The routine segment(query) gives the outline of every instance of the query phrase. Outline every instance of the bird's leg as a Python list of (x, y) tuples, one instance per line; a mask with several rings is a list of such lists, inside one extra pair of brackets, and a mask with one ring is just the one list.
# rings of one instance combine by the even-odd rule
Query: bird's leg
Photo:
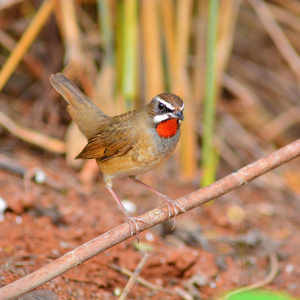
[(146, 184), (136, 178), (136, 176), (129, 176), (131, 179), (140, 184), (149, 190), (153, 192), (161, 198), (163, 199), (163, 204), (166, 204), (168, 208), (169, 215), (169, 219), (171, 218), (172, 212), (173, 210), (174, 214), (174, 223), (172, 229), (172, 230), (175, 228), (176, 224), (176, 219), (178, 212), (178, 208), (179, 210), (179, 211), (186, 212), (186, 210), (181, 206), (179, 204), (172, 200), (167, 196), (159, 192), (153, 188)]
[(139, 243), (139, 235), (140, 229), (137, 223), (139, 221), (143, 223), (147, 223), (142, 219), (138, 218), (130, 216), (130, 215), (126, 210), (118, 197), (111, 187), (106, 186), (107, 189), (110, 193), (114, 199), (118, 204), (124, 214), (126, 218), (126, 220), (130, 227), (131, 232), (131, 236), (133, 236), (134, 231), (133, 228), (135, 229), (136, 237)]

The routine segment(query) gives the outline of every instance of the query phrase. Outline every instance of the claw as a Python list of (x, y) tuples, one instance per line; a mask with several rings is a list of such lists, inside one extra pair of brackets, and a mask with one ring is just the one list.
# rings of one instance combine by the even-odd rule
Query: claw
[[(131, 236), (133, 236), (135, 232), (136, 236), (138, 242), (138, 244), (140, 240), (139, 239), (139, 235), (140, 229), (137, 223), (138, 222), (146, 223), (147, 222), (142, 219), (134, 217), (132, 217), (128, 215), (127, 218), (127, 223), (129, 224), (130, 228)], [(134, 228), (135, 230), (132, 229)]]
[(177, 217), (178, 212), (181, 211), (184, 213), (188, 212), (184, 209), (184, 208), (174, 201), (170, 199), (166, 196), (164, 198), (164, 202), (161, 204), (166, 204), (168, 206), (169, 218), (170, 219), (172, 215), (172, 210), (174, 214), (174, 219), (173, 228), (172, 226), (171, 230), (174, 230), (176, 225)]

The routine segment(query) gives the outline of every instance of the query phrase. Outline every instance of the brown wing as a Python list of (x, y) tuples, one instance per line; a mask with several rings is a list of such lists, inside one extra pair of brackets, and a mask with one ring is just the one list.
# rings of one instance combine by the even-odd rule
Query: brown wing
[(82, 151), (76, 158), (98, 159), (102, 161), (109, 159), (113, 157), (123, 155), (133, 148), (136, 142), (135, 129), (132, 122), (132, 118), (136, 112), (132, 111), (112, 118), (111, 122), (106, 125), (101, 130), (94, 138), (90, 139), (87, 145)]

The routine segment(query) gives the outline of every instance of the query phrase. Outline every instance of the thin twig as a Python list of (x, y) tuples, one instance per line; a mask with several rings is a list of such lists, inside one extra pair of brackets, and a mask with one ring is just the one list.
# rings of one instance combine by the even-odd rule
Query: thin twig
[(264, 1), (260, 0), (247, 0), (252, 6), (258, 16), (281, 54), (297, 77), (298, 83), (300, 85), (300, 58), (298, 54), (295, 50), (278, 24), (272, 13)]
[(259, 134), (263, 137), (264, 141), (273, 141), (278, 135), (283, 134), (290, 128), (300, 122), (299, 117), (300, 113), (300, 109), (298, 105), (294, 105), (289, 108), (274, 118), (261, 128)]
[[(13, 299), (55, 278), (100, 253), (118, 244), (131, 237), (130, 227), (128, 223), (125, 223), (115, 228), (69, 252), (51, 263), (36, 271), (12, 283), (0, 288), (0, 300)], [(208, 186), (193, 192), (181, 198), (177, 199), (178, 204), (188, 211), (225, 194), (266, 173), (295, 158), (300, 156), (300, 138), (294, 142), (247, 166), (223, 178)], [(139, 217), (145, 221), (140, 224), (140, 232), (159, 224), (165, 221), (169, 220), (169, 211), (167, 206), (161, 206), (160, 207), (146, 213)], [(174, 216), (172, 211), (172, 218)]]
[(249, 285), (241, 288), (232, 292), (231, 292), (221, 299), (224, 300), (230, 299), (232, 296), (242, 292), (254, 290), (262, 287), (272, 282), (276, 276), (278, 272), (279, 267), (278, 265), (278, 261), (277, 254), (275, 253), (271, 253), (269, 257), (270, 263), (270, 271), (268, 275), (263, 279), (259, 281)]
[(24, 2), (26, 0), (12, 0), (8, 1), (1, 1), (0, 4), (0, 11), (2, 11), (2, 10), (10, 8), (10, 7), (20, 3), (20, 2)]
[[(140, 276), (139, 275), (136, 279), (136, 281), (152, 290), (161, 292), (166, 293), (172, 295), (176, 295), (173, 292), (162, 287), (159, 287), (146, 280)], [(132, 276), (133, 272), (124, 267), (121, 267), (117, 265), (113, 264), (108, 264), (108, 266), (117, 271), (118, 271), (123, 274), (128, 276)]]
[(26, 128), (17, 124), (1, 111), (0, 112), (0, 124), (5, 128), (12, 134), (20, 139), (24, 141), (35, 145), (43, 149), (57, 153), (65, 153), (66, 149), (66, 146), (64, 142), (54, 138), (45, 135), (32, 129)]
[(258, 98), (254, 92), (251, 89), (244, 85), (235, 78), (225, 73), (223, 73), (221, 79), (220, 79), (223, 86), (236, 96), (238, 98), (241, 100), (243, 105), (247, 107), (250, 107), (255, 105), (259, 102)]
[[(29, 52), (28, 52), (24, 54), (23, 61), (27, 68), (27, 71), (33, 76), (37, 79), (41, 78), (44, 72), (42, 64)], [(1, 30), (0, 31), (0, 41), (1, 45), (7, 49), (8, 51), (12, 52), (17, 45), (17, 43), (8, 33)]]
[(125, 300), (135, 282), (137, 278), (145, 264), (150, 255), (147, 251), (142, 258), (134, 272), (133, 271), (132, 275), (126, 285), (119, 299), (120, 300)]

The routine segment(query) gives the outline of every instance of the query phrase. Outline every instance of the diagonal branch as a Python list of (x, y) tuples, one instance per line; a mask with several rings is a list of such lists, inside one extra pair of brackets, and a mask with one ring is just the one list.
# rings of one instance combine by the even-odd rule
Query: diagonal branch
[[(122, 242), (130, 237), (130, 226), (125, 223), (86, 243), (72, 251), (67, 253), (55, 261), (32, 273), (12, 283), (0, 288), (0, 299), (13, 299), (59, 276), (98, 254)], [(206, 187), (191, 193), (177, 200), (177, 203), (185, 209), (190, 210), (205, 203), (223, 195), (235, 189), (273, 169), (299, 156), (300, 156), (300, 139), (292, 143), (249, 165), (225, 177)], [(162, 206), (146, 213), (140, 217), (146, 222), (140, 224), (140, 232), (168, 220), (169, 212), (167, 206)]]

